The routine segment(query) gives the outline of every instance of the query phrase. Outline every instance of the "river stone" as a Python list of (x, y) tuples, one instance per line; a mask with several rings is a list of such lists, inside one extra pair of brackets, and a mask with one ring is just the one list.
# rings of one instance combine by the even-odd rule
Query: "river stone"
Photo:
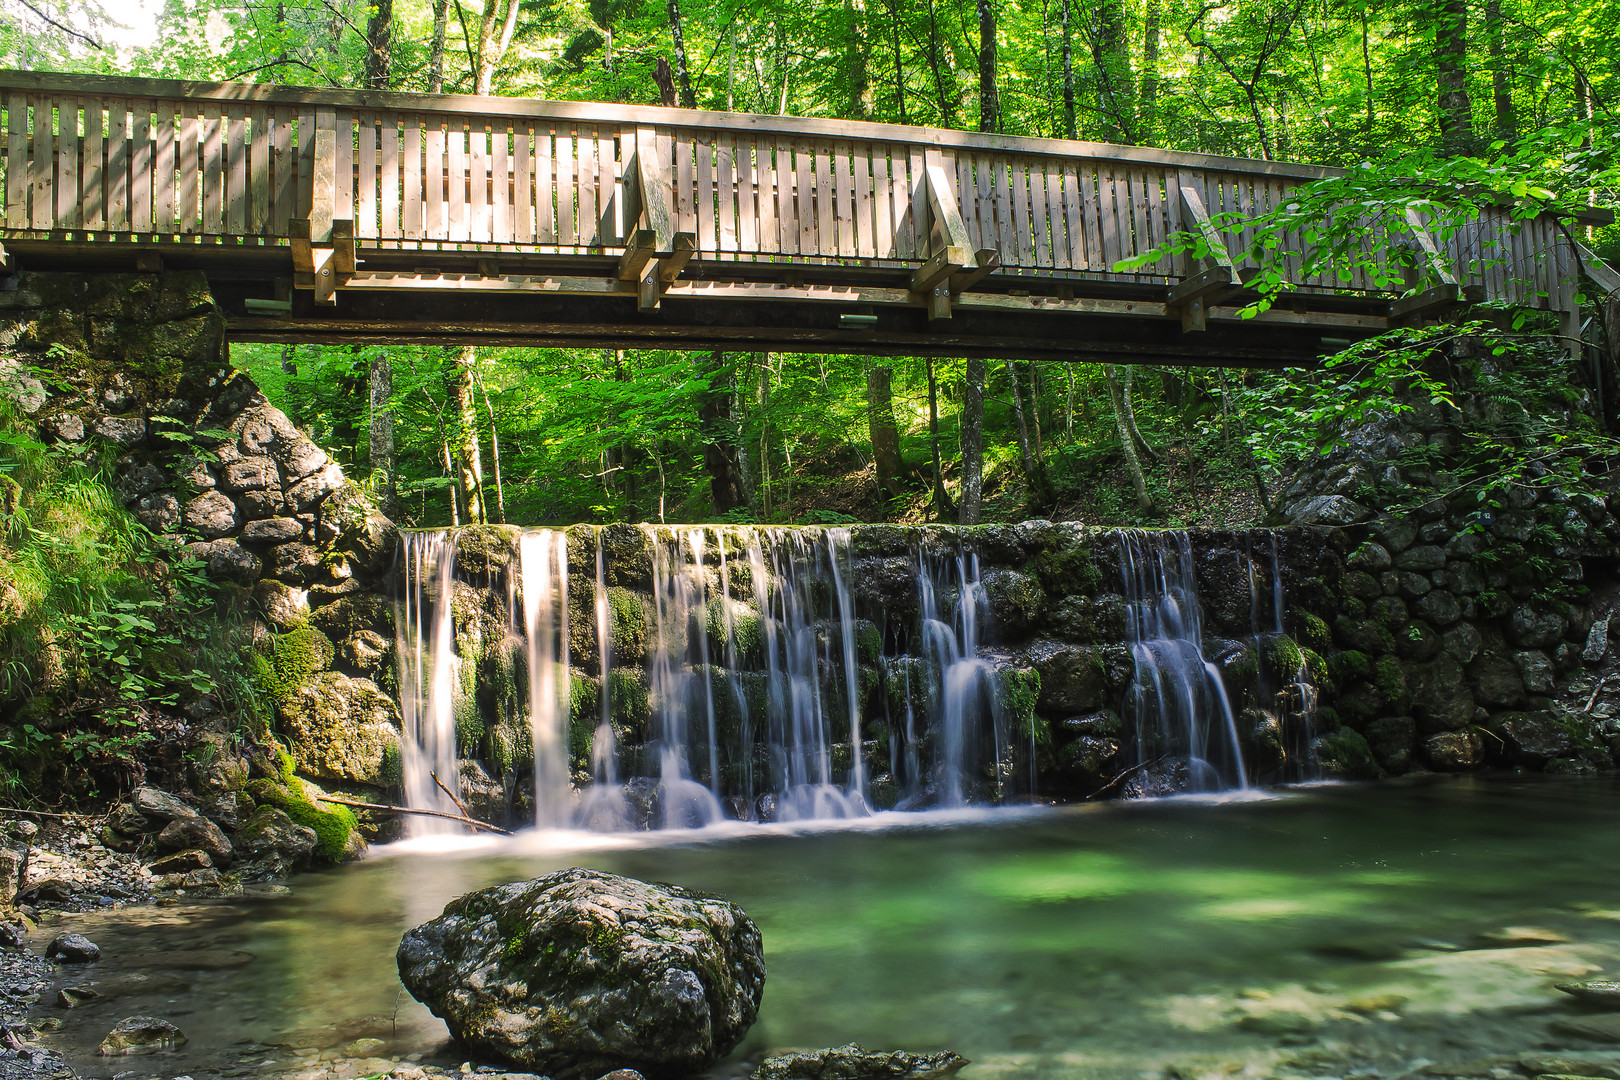
[(1553, 661), (1546, 653), (1538, 650), (1525, 650), (1514, 653), (1514, 658), (1519, 667), (1526, 691), (1534, 695), (1547, 695), (1553, 692), (1555, 685), (1555, 671)]
[(452, 1035), (476, 1050), (562, 1080), (583, 1080), (619, 1068), (634, 1068), (653, 1078), (680, 1076), (712, 1065), (736, 1047), (757, 1016), (766, 975), (759, 929), (740, 908), (720, 898), (575, 867), (539, 878), (471, 892), (450, 902), (442, 915), (405, 933), (396, 958), (405, 988), (445, 1021)]
[(1336, 526), (1346, 526), (1356, 524), (1367, 519), (1371, 513), (1364, 507), (1343, 495), (1321, 495), (1300, 500), (1287, 508), (1285, 512), (1289, 524), (1295, 526), (1323, 525)]
[(184, 521), (187, 526), (195, 530), (207, 539), (217, 539), (234, 531), (239, 523), (237, 507), (228, 497), (217, 491), (207, 491), (187, 504), (184, 511)]
[(1574, 745), (1567, 730), (1558, 723), (1555, 716), (1548, 712), (1499, 713), (1490, 720), (1489, 729), (1499, 743), (1498, 750), (1510, 764), (1540, 766), (1553, 758), (1567, 756), (1574, 752)]
[(1586, 982), (1556, 984), (1555, 988), (1578, 999), (1584, 1003), (1610, 1009), (1620, 1010), (1620, 982), (1604, 980), (1591, 980)]
[(221, 829), (211, 821), (199, 815), (186, 818), (181, 818), (170, 822), (156, 838), (157, 850), (164, 853), (176, 853), (191, 849), (200, 849), (208, 854), (216, 866), (229, 865), (233, 855), (232, 845)]
[(319, 838), (313, 829), (294, 823), (284, 811), (277, 807), (268, 805), (257, 808), (236, 833), (235, 846), (242, 857), (254, 860), (275, 857), (289, 869), (295, 869), (308, 864)]
[(130, 805), (135, 812), (145, 819), (164, 823), (178, 819), (197, 816), (196, 810), (173, 795), (151, 787), (137, 788), (132, 797)]
[(154, 874), (162, 875), (184, 873), (213, 867), (213, 860), (208, 852), (200, 849), (186, 849), (178, 852), (160, 857), (147, 864), (148, 870)]
[(107, 1056), (154, 1053), (176, 1048), (189, 1040), (176, 1025), (160, 1018), (136, 1016), (124, 1019), (114, 1026), (98, 1048), (98, 1055)]
[(250, 521), (243, 529), (241, 542), (250, 545), (269, 546), (295, 540), (304, 534), (304, 525), (295, 519), (280, 517), (269, 517), (261, 520)]
[(1610, 625), (1613, 614), (1605, 614), (1593, 621), (1585, 641), (1582, 657), (1588, 665), (1595, 665), (1601, 662), (1608, 651)]
[(787, 1053), (766, 1058), (751, 1075), (751, 1080), (940, 1080), (954, 1075), (970, 1062), (951, 1051), (922, 1055), (901, 1051), (879, 1052), (866, 1051), (854, 1043), (844, 1046), (820, 1050)]
[(1568, 620), (1562, 614), (1538, 608), (1529, 604), (1521, 604), (1512, 611), (1508, 625), (1509, 638), (1521, 648), (1533, 649), (1546, 648), (1557, 644), (1563, 637), (1568, 627)]
[(1475, 731), (1441, 732), (1429, 738), (1424, 745), (1431, 767), (1440, 772), (1463, 772), (1478, 768), (1483, 759), (1483, 741)]
[(80, 934), (72, 933), (56, 937), (50, 943), (45, 953), (46, 958), (68, 963), (86, 963), (98, 960), (101, 954), (100, 947)]
[(1572, 1017), (1564, 1018), (1553, 1022), (1550, 1026), (1551, 1030), (1560, 1035), (1569, 1036), (1599, 1042), (1620, 1043), (1620, 1013), (1614, 1014)]
[(1405, 571), (1427, 572), (1441, 569), (1446, 564), (1446, 554), (1441, 547), (1433, 545), (1419, 545), (1407, 549), (1394, 556), (1393, 563), (1397, 569)]

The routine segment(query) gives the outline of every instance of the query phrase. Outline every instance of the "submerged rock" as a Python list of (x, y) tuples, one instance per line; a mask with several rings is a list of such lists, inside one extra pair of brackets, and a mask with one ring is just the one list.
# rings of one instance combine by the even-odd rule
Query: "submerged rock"
[(866, 1051), (854, 1043), (841, 1047), (773, 1056), (765, 1059), (751, 1075), (752, 1080), (942, 1080), (955, 1074), (970, 1062), (966, 1059), (950, 1051), (924, 1055), (902, 1051), (878, 1052)]
[(66, 934), (53, 938), (45, 954), (46, 958), (57, 960), (67, 963), (86, 963), (98, 960), (101, 954), (100, 947), (80, 934)]
[(160, 1018), (136, 1016), (125, 1019), (116, 1024), (100, 1045), (97, 1053), (103, 1056), (154, 1053), (175, 1048), (189, 1040), (176, 1025)]
[(1620, 982), (1605, 980), (1590, 980), (1585, 982), (1556, 984), (1556, 989), (1572, 996), (1584, 1003), (1610, 1009), (1620, 1009)]
[(581, 1080), (620, 1068), (633, 1068), (651, 1077), (674, 1076), (705, 1068), (731, 1052), (757, 1017), (765, 976), (760, 933), (743, 911), (723, 899), (576, 867), (533, 880), (484, 889), (453, 900), (440, 917), (406, 932), (396, 958), (404, 986), (447, 1024), (453, 1036), (477, 1050), (561, 1080)]

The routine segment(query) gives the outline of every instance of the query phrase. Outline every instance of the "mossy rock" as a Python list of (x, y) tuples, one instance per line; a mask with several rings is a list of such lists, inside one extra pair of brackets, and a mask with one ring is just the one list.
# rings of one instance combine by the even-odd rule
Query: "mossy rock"
[(268, 779), (250, 781), (246, 792), (260, 807), (271, 806), (278, 808), (295, 823), (313, 830), (317, 839), (315, 855), (322, 861), (335, 864), (343, 861), (351, 849), (351, 839), (358, 827), (358, 821), (349, 809), (337, 804), (316, 804), (303, 783), (293, 776), (284, 775), (281, 782)]
[(322, 779), (379, 788), (392, 786), (383, 769), (389, 746), (396, 745), (400, 737), (396, 703), (367, 679), (350, 677), (334, 672), (322, 672), (277, 703), (278, 732), (287, 740), (299, 772)]
[(508, 775), (532, 768), (534, 759), (533, 734), (529, 724), (503, 720), (489, 730), (489, 750), (490, 760), (500, 775)]
[(736, 663), (739, 668), (756, 669), (763, 667), (766, 659), (766, 635), (761, 616), (751, 604), (726, 597), (715, 597), (708, 602), (704, 615), (704, 631), (707, 636), (710, 661), (718, 664), (727, 662), (728, 614), (730, 623), (729, 633), (735, 648)]
[(863, 664), (876, 664), (882, 655), (883, 638), (881, 630), (873, 621), (858, 618), (854, 623), (854, 630), (857, 660)]
[(1099, 591), (1101, 581), (1090, 543), (1078, 536), (1072, 536), (1058, 547), (1035, 554), (1026, 565), (1037, 577), (1047, 593), (1054, 597), (1093, 596)]
[(609, 717), (616, 730), (624, 732), (638, 742), (645, 737), (650, 721), (650, 693), (645, 673), (636, 669), (611, 669), (608, 678)]
[[(612, 664), (640, 664), (647, 657), (650, 617), (647, 601), (639, 594), (624, 586), (611, 586), (607, 589), (609, 612), (609, 637)], [(594, 616), (592, 626), (594, 632)]]
[(1397, 657), (1385, 656), (1380, 658), (1373, 664), (1372, 681), (1388, 706), (1403, 706), (1410, 698), (1405, 667)]
[(1335, 683), (1344, 684), (1369, 677), (1372, 670), (1372, 660), (1366, 653), (1355, 650), (1347, 650), (1334, 654), (1328, 662), (1329, 673)]
[(1318, 737), (1312, 745), (1323, 772), (1326, 776), (1348, 779), (1374, 779), (1381, 773), (1369, 744), (1361, 734), (1348, 727), (1341, 727), (1331, 732)]
[(651, 586), (652, 548), (650, 538), (642, 529), (630, 524), (612, 524), (600, 528), (599, 539), (603, 554), (605, 578), (607, 585), (646, 589)]
[(1041, 675), (1032, 667), (997, 666), (993, 677), (997, 705), (1002, 711), (1008, 737), (1017, 740), (1019, 745), (1027, 745), (1032, 739), (1037, 746), (1051, 742), (1051, 728), (1036, 716), (1036, 707), (1041, 691)]
[(458, 572), (473, 577), (493, 578), (515, 562), (517, 539), (522, 530), (512, 526), (498, 525), (470, 525), (454, 531), (456, 567)]
[(395, 632), (393, 605), (376, 593), (361, 593), (343, 597), (312, 612), (309, 619), (311, 625), (326, 634), (331, 641), (344, 641), (360, 630), (369, 630), (391, 640)]
[(1275, 683), (1285, 683), (1295, 681), (1305, 667), (1305, 657), (1302, 649), (1294, 640), (1284, 635), (1278, 635), (1264, 642), (1261, 649), (1266, 675)]
[(278, 703), (290, 700), (294, 693), (311, 682), (316, 675), (330, 670), (335, 659), (336, 651), (330, 638), (314, 627), (301, 627), (277, 636), (272, 643), (267, 654), (261, 652), (251, 665), (254, 677), (260, 689)]
[(1297, 639), (1306, 647), (1318, 653), (1324, 653), (1330, 650), (1332, 645), (1332, 636), (1330, 628), (1324, 620), (1318, 616), (1310, 613), (1304, 613), (1298, 617)]

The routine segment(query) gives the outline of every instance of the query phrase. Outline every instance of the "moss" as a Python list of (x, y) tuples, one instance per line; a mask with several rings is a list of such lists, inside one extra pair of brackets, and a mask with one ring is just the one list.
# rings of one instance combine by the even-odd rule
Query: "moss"
[(1328, 669), (1335, 683), (1342, 685), (1370, 676), (1372, 666), (1371, 661), (1366, 653), (1354, 650), (1347, 650), (1334, 655), (1328, 662)]
[(882, 652), (882, 634), (876, 624), (866, 620), (856, 620), (855, 627), (856, 651), (858, 660), (864, 664), (876, 664)]
[(1286, 636), (1278, 636), (1265, 643), (1262, 651), (1268, 675), (1278, 681), (1289, 681), (1297, 678), (1298, 674), (1305, 666), (1305, 660), (1303, 652), (1298, 644)]
[(299, 688), (305, 685), (317, 674), (330, 668), (335, 657), (335, 649), (330, 639), (318, 629), (306, 625), (277, 636), (269, 648), (268, 655), (259, 652), (250, 662), (251, 672), (259, 688), (277, 702), (286, 701)]
[(476, 701), (461, 696), (456, 702), (453, 709), (456, 744), (459, 754), (465, 757), (476, 756), (487, 730), (485, 722), (477, 707)]
[(616, 730), (628, 734), (637, 739), (646, 731), (650, 718), (650, 702), (649, 691), (643, 672), (631, 669), (612, 669), (608, 677), (609, 713), (610, 719)]
[(613, 662), (635, 663), (641, 661), (646, 655), (648, 632), (648, 621), (646, 608), (641, 596), (630, 589), (618, 585), (607, 589), (610, 614), (610, 639)]
[(1316, 739), (1314, 748), (1324, 773), (1329, 776), (1347, 778), (1374, 778), (1380, 773), (1367, 740), (1353, 729), (1342, 727)]
[(1319, 687), (1329, 687), (1332, 681), (1329, 664), (1319, 652), (1309, 648), (1300, 650), (1305, 670), (1309, 681)]
[(1045, 590), (1054, 595), (1096, 595), (1101, 581), (1089, 544), (1077, 543), (1039, 554), (1030, 560), (1029, 567), (1038, 577)]
[(380, 771), (381, 778), (388, 787), (397, 789), (403, 786), (403, 749), (399, 741), (393, 741), (385, 746)]
[(762, 666), (765, 658), (765, 636), (759, 615), (750, 604), (727, 598), (717, 597), (709, 601), (705, 613), (705, 632), (708, 638), (711, 659), (718, 663), (725, 661), (728, 632), (727, 619), (729, 610), (730, 625), (729, 631), (736, 654), (736, 661), (739, 667), (753, 668)]
[(252, 781), (247, 786), (247, 792), (257, 804), (277, 806), (295, 823), (312, 829), (317, 836), (316, 855), (331, 863), (342, 861), (358, 822), (353, 813), (345, 807), (335, 804), (325, 804), (327, 808), (319, 807), (304, 794), (302, 783), (290, 775), (291, 757), (283, 751), (277, 756), (283, 760), (283, 783), (267, 779)]
[(1331, 643), (1331, 633), (1328, 624), (1321, 618), (1313, 614), (1306, 613), (1299, 618), (1298, 637), (1306, 647), (1318, 653), (1323, 653), (1329, 650)]
[(1395, 656), (1383, 656), (1373, 666), (1372, 681), (1385, 702), (1390, 705), (1397, 705), (1405, 701), (1408, 693), (1405, 669)]
[(532, 767), (534, 755), (532, 730), (525, 724), (503, 721), (492, 728), (489, 733), (491, 759), (503, 776), (522, 769)]
[(1041, 687), (1040, 673), (1033, 668), (1017, 667), (1002, 667), (995, 670), (994, 680), (996, 699), (1007, 721), (1008, 730), (1020, 741), (1032, 739), (1041, 745), (1049, 742), (1051, 737), (1049, 727), (1038, 720), (1035, 710)]
[(54, 694), (44, 693), (30, 698), (17, 710), (13, 718), (14, 723), (20, 726), (28, 724), (47, 729), (52, 726), (61, 709), (61, 703)]

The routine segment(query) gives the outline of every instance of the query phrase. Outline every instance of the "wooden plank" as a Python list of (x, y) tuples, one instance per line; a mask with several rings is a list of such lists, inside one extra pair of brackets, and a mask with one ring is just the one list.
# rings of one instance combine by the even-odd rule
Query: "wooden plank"
[(472, 239), (472, 223), (469, 213), (470, 182), (468, 164), (468, 134), (463, 120), (453, 122), (446, 134), (447, 184), (446, 213), (446, 228), (443, 235), (431, 238), (463, 243)]
[(1080, 190), (1077, 164), (1072, 161), (1066, 161), (1061, 164), (1066, 243), (1063, 249), (1063, 256), (1057, 265), (1083, 271), (1087, 266), (1085, 240), (1083, 229), (1083, 209), (1080, 202)]
[(336, 153), (334, 161), (334, 220), (353, 221), (355, 214), (355, 116), (353, 110), (341, 109), (334, 113), (335, 147)]
[(153, 147), (151, 103), (146, 101), (132, 102), (131, 113), (130, 209), (130, 230), (136, 234), (149, 235), (153, 232)]
[(818, 253), (817, 236), (817, 221), (814, 196), (814, 149), (810, 143), (796, 143), (794, 147), (795, 182), (795, 209), (799, 232), (796, 250), (802, 255), (813, 256)]
[(893, 206), (893, 183), (890, 171), (889, 146), (884, 143), (874, 143), (871, 159), (873, 194), (874, 253), (876, 258), (886, 259), (895, 257)]
[(330, 115), (323, 115), (317, 122), (313, 140), (313, 155), (312, 182), (310, 188), (310, 212), (308, 217), (310, 237), (313, 244), (326, 244), (330, 242), (334, 225), (337, 187), (336, 172), (338, 132), (332, 127), (325, 125), (331, 122)]
[(618, 166), (612, 134), (605, 130), (598, 130), (596, 142), (597, 184), (599, 194), (596, 239), (597, 247), (617, 246), (623, 239), (623, 229), (616, 219), (619, 212), (618, 189)]
[(107, 153), (107, 229), (114, 232), (127, 232), (129, 228), (129, 161), (131, 152), (129, 126), (128, 103), (120, 98), (108, 102)]
[(381, 224), (379, 218), (378, 163), (378, 142), (380, 135), (377, 113), (362, 113), (356, 116), (356, 181), (354, 221), (354, 233), (357, 238), (376, 239), (381, 236)]
[(679, 233), (690, 233), (696, 236), (698, 230), (695, 197), (695, 141), (684, 133), (676, 132), (669, 137), (670, 156), (668, 166), (673, 177), (673, 194), (674, 230)]
[(910, 183), (912, 246), (913, 258), (924, 259), (930, 254), (930, 233), (931, 225), (928, 212), (928, 195), (925, 174), (924, 150), (921, 145), (914, 144), (907, 146), (907, 166)]
[(495, 244), (506, 245), (513, 243), (515, 232), (513, 205), (513, 183), (510, 132), (503, 123), (495, 121), (490, 139), (491, 211), (491, 239)]
[(1004, 266), (1019, 267), (1018, 229), (1012, 186), (1009, 177), (1009, 161), (998, 155), (991, 160), (991, 196), (997, 224), (997, 252)]
[(912, 259), (916, 257), (915, 232), (912, 226), (913, 205), (911, 195), (908, 148), (900, 144), (891, 144), (890, 183), (893, 201), (893, 256), (900, 259)]
[(745, 138), (736, 145), (734, 164), (737, 179), (738, 251), (751, 254), (760, 250), (759, 239), (760, 180), (762, 171), (758, 163), (755, 140)]
[(831, 140), (820, 140), (815, 145), (815, 173), (813, 179), (817, 226), (816, 254), (823, 256), (832, 256), (838, 254), (837, 225), (835, 215), (837, 196), (836, 183), (832, 170), (833, 154)]
[(224, 141), (226, 123), (223, 110), (214, 105), (205, 105), (201, 133), (203, 146), (202, 187), (203, 206), (202, 232), (207, 235), (221, 234), (224, 224), (226, 173), (226, 162)]
[(724, 132), (717, 134), (716, 155), (716, 186), (719, 199), (717, 225), (719, 237), (718, 250), (734, 256), (738, 249), (738, 182), (736, 166), (736, 152), (734, 136)]
[(777, 223), (778, 202), (772, 144), (767, 140), (755, 138), (752, 142), (754, 156), (755, 200), (759, 223), (755, 247), (760, 253), (773, 253), (779, 250), (780, 236)]
[(55, 219), (59, 229), (75, 229), (82, 225), (79, 177), (80, 173), (79, 104), (74, 98), (63, 98), (58, 104), (58, 173), (56, 187), (56, 206)]
[(246, 114), (241, 108), (228, 108), (222, 121), (222, 134), (225, 140), (224, 152), (226, 164), (226, 207), (223, 222), (223, 232), (239, 237), (246, 232), (247, 223), (248, 185), (248, 140)]
[(250, 138), (249, 157), (249, 192), (247, 232), (256, 236), (264, 236), (268, 231), (270, 204), (270, 171), (269, 152), (270, 138), (268, 109), (257, 105), (249, 111)]
[(698, 250), (705, 255), (712, 255), (717, 249), (716, 224), (716, 208), (717, 194), (715, 188), (714, 152), (706, 135), (696, 140), (694, 148), (695, 167), (694, 182), (697, 227), (696, 231)]
[(379, 202), (379, 237), (396, 241), (402, 235), (400, 214), (401, 200), (401, 179), (400, 136), (397, 117), (390, 113), (383, 115), (379, 137), (379, 175), (378, 180)]
[(994, 195), (993, 162), (988, 156), (975, 153), (972, 157), (972, 180), (974, 187), (975, 216), (977, 221), (977, 233), (974, 240), (976, 248), (994, 249), (1000, 252), (999, 226)]
[(1101, 246), (1102, 264), (1097, 268), (1100, 272), (1111, 273), (1115, 264), (1123, 258), (1124, 242), (1121, 236), (1118, 212), (1118, 195), (1115, 176), (1111, 163), (1098, 162), (1098, 206), (1101, 229)]
[(581, 246), (591, 246), (596, 243), (598, 216), (596, 146), (593, 132), (581, 130), (575, 141), (577, 176), (578, 183), (577, 188), (578, 212), (576, 242)]
[(533, 244), (535, 237), (534, 140), (534, 127), (532, 122), (523, 122), (515, 127), (513, 139), (514, 173), (514, 195), (512, 209), (514, 242), (523, 245)]
[(838, 141), (833, 144), (832, 175), (835, 199), (834, 210), (837, 221), (837, 252), (840, 257), (854, 257), (858, 254), (854, 184), (851, 158), (854, 150), (848, 141)]
[(1028, 168), (1035, 266), (1049, 270), (1053, 265), (1053, 251), (1052, 218), (1044, 162), (1038, 159), (1026, 159)]
[(272, 115), (270, 163), (270, 190), (271, 208), (269, 222), (269, 235), (280, 237), (289, 235), (289, 225), (296, 200), (292, 135), (292, 114), (285, 108), (276, 108)]
[(558, 129), (555, 140), (554, 170), (556, 199), (556, 240), (559, 245), (573, 246), (577, 239), (575, 208), (577, 181), (577, 169), (574, 146), (575, 141), (572, 129)]
[(490, 189), (488, 146), (488, 133), (481, 122), (474, 120), (467, 134), (468, 146), (466, 163), (468, 172), (466, 213), (467, 231), (463, 239), (476, 243), (489, 243), (491, 238), (491, 229), (489, 197)]
[(314, 157), (317, 125), (317, 113), (313, 108), (297, 113), (296, 128), (296, 162), (294, 176), (295, 208), (292, 219), (308, 219), (311, 210), (312, 190), (311, 184), (314, 173)]
[(799, 252), (800, 234), (797, 216), (797, 171), (794, 164), (791, 144), (785, 139), (777, 139), (774, 166), (777, 200), (777, 216), (779, 243), (776, 249), (785, 255)]
[(640, 128), (637, 132), (637, 161), (640, 178), (643, 218), (648, 229), (653, 232), (656, 250), (660, 253), (672, 252), (676, 231), (676, 212), (674, 204), (674, 194), (669, 178), (672, 164), (666, 155), (672, 152), (672, 142), (669, 137), (651, 128)]
[(50, 230), (55, 216), (55, 200), (53, 190), (55, 152), (51, 102), (45, 98), (35, 98), (32, 103), (33, 120), (32, 147), (26, 179), (30, 190), (30, 227), (39, 230)]
[(419, 240), (425, 235), (428, 221), (436, 221), (441, 211), (438, 204), (442, 199), (442, 191), (436, 173), (439, 159), (429, 148), (433, 142), (432, 132), (424, 131), (420, 117), (408, 116), (405, 120), (403, 153), (402, 232), (405, 239)]
[[(184, 112), (178, 116), (178, 177), (177, 200), (178, 227), (181, 234), (190, 235), (201, 232), (200, 193), (200, 139), (199, 122), (190, 105), (183, 105)], [(88, 158), (90, 121), (93, 116), (97, 126), (99, 143), (99, 108), (93, 107), (86, 112), (87, 135), (86, 146)], [(88, 174), (86, 180), (86, 196), (90, 196)], [(85, 226), (92, 228), (98, 227), (88, 219)]]
[(28, 98), (23, 92), (13, 91), (6, 96), (6, 218), (7, 228), (26, 229), (29, 223), (28, 197), (29, 191), (26, 182), (28, 166)]
[(553, 180), (555, 173), (555, 153), (550, 129), (537, 126), (534, 136), (535, 204), (536, 221), (535, 228), (535, 240), (537, 244), (550, 245), (556, 242), (556, 195)]
[(937, 223), (946, 259), (955, 266), (952, 271), (975, 265), (972, 247), (956, 201), (953, 181), (954, 167), (949, 160), (939, 158), (936, 152), (930, 151), (925, 166), (926, 187), (932, 218)]
[(973, 160), (970, 154), (960, 154), (954, 158), (955, 168), (954, 183), (959, 207), (970, 241), (975, 248), (979, 247), (982, 239), (982, 230), (978, 220), (977, 195), (973, 180)]
[(870, 171), (870, 164), (874, 149), (871, 143), (856, 143), (853, 148), (853, 183), (855, 199), (856, 237), (856, 254), (862, 258), (873, 258), (877, 256), (874, 204)]
[(1016, 253), (1012, 265), (1027, 268), (1035, 265), (1034, 252), (1035, 241), (1030, 209), (1030, 172), (1027, 159), (1014, 157), (1008, 161), (1011, 186), (1013, 222), (1017, 240)]
[(1066, 217), (1064, 211), (1064, 198), (1060, 161), (1050, 157), (1042, 162), (1046, 173), (1046, 202), (1045, 206), (1049, 232), (1049, 257), (1054, 268), (1066, 268), (1068, 264), (1067, 253), (1068, 249)]

